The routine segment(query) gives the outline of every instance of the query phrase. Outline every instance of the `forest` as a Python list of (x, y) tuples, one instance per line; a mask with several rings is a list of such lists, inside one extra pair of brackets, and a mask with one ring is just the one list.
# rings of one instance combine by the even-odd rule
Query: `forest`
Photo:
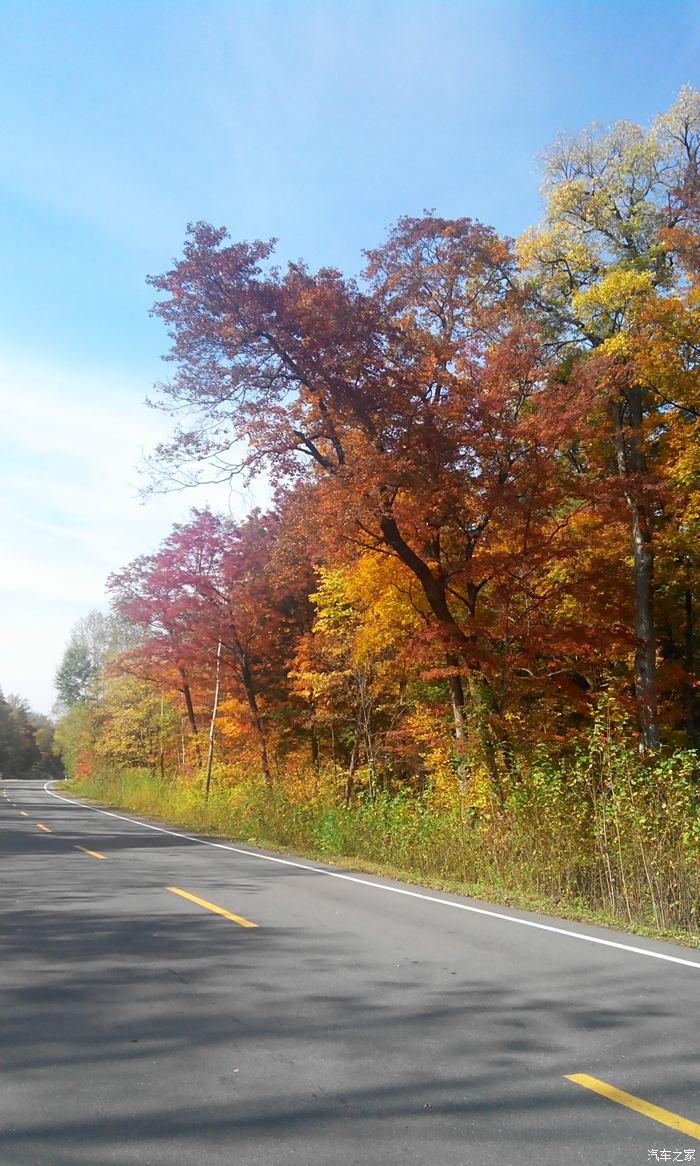
[(26, 700), (12, 693), (6, 698), (0, 688), (0, 778), (55, 777), (63, 776), (63, 766), (53, 747), (54, 725), (50, 719), (33, 711)]
[(151, 457), (152, 490), (262, 476), (270, 485), (270, 508), (240, 517), (196, 509), (162, 541), (109, 578), (112, 612), (88, 616), (74, 630), (56, 681), (63, 709), (55, 739), (74, 786), (102, 799), (255, 842), (341, 858), (512, 902), (600, 917), (664, 933), (697, 933), (700, 865), (698, 564), (700, 549), (700, 93), (688, 87), (648, 128), (626, 121), (559, 138), (545, 153), (542, 220), (514, 241), (470, 217), (402, 216), (366, 257), (359, 281), (335, 269), (274, 264), (274, 241), (234, 242), (223, 228), (194, 224), (172, 269), (149, 280), (157, 296), (154, 312), (170, 334), (169, 376), (153, 402), (175, 418), (174, 434)]

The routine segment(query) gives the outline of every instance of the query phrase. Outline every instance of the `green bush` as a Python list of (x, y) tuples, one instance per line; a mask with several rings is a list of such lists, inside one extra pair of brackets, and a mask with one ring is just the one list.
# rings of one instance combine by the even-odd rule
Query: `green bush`
[(208, 802), (203, 800), (201, 780), (164, 780), (150, 769), (104, 770), (75, 786), (89, 797), (195, 830), (214, 831), (249, 842), (303, 852), (322, 859), (354, 859), (430, 881), (459, 885), (472, 893), (604, 913), (610, 920), (667, 931), (697, 933), (700, 878), (700, 839), (699, 758), (694, 752), (677, 752), (647, 766), (634, 752), (613, 743), (603, 732), (594, 733), (587, 749), (578, 752), (566, 763), (555, 764), (541, 752), (528, 772), (519, 774), (498, 811), (464, 804), (456, 790), (452, 804), (435, 806), (430, 790), (418, 797), (405, 791), (380, 793), (372, 800), (362, 794), (347, 808), (334, 792), (334, 781), (321, 782), (325, 792), (306, 801), (287, 795), (282, 783), (271, 793), (259, 777), (241, 777), (227, 769), (215, 773)]

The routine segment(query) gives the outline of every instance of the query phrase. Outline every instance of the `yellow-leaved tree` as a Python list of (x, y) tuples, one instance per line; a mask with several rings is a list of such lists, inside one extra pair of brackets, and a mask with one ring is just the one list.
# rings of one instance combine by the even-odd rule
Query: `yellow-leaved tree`
[(416, 676), (416, 662), (407, 652), (424, 622), (420, 606), (424, 601), (409, 573), (385, 555), (364, 553), (351, 565), (317, 568), (318, 586), (311, 598), (316, 613), (312, 628), (302, 641), (292, 676), (296, 692), (311, 703), (319, 730), (331, 736), (334, 754), (346, 761), (345, 802), (352, 797), (358, 767), (362, 763), (370, 796), (374, 796), (378, 751), (386, 752), (387, 741), (405, 713), (409, 678)]
[[(659, 745), (656, 663), (657, 638), (654, 619), (655, 563), (660, 522), (664, 507), (663, 468), (658, 459), (657, 428), (666, 429), (669, 408), (683, 415), (683, 404), (667, 393), (665, 361), (644, 364), (637, 359), (645, 343), (645, 327), (655, 331), (655, 309), (685, 285), (683, 271), (676, 259), (681, 229), (684, 249), (697, 235), (697, 219), (688, 193), (696, 190), (700, 141), (700, 93), (686, 86), (668, 112), (658, 117), (648, 129), (624, 120), (608, 128), (594, 125), (578, 136), (559, 138), (546, 154), (543, 192), (546, 200), (544, 221), (519, 239), (518, 251), (528, 293), (539, 311), (543, 338), (568, 369), (585, 362), (596, 391), (597, 417), (601, 442), (597, 472), (613, 492), (618, 489), (629, 519), (633, 570), (635, 656), (633, 673), (641, 744), (650, 751)], [(589, 448), (587, 471), (596, 452)]]

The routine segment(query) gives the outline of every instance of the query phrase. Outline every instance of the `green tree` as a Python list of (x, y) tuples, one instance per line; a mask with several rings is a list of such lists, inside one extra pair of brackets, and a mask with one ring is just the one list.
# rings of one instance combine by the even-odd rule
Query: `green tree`
[(0, 689), (0, 775), (8, 777), (24, 776), (30, 773), (59, 775), (63, 769), (52, 751), (53, 725), (49, 719), (33, 711), (26, 700), (16, 695), (9, 695), (6, 699)]
[(131, 625), (116, 613), (103, 613), (94, 609), (74, 625), (61, 662), (55, 676), (55, 683), (59, 704), (66, 710), (77, 704), (96, 700), (100, 695), (104, 681), (104, 667), (109, 659), (134, 644), (139, 636)]
[(55, 685), (59, 701), (69, 708), (73, 705), (87, 701), (92, 695), (97, 672), (97, 666), (91, 655), (87, 645), (73, 638), (66, 647), (61, 663), (55, 675)]
[(0, 775), (5, 776), (11, 776), (16, 770), (20, 762), (21, 754), (21, 742), (15, 717), (10, 704), (0, 689)]

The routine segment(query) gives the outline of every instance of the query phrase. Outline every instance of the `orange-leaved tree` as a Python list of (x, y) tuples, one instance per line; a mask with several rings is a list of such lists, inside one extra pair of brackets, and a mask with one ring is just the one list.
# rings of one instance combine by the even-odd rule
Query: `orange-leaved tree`
[(370, 253), (365, 289), (330, 268), (313, 274), (297, 263), (282, 272), (270, 265), (271, 244), (227, 244), (226, 233), (201, 223), (190, 230), (181, 262), (151, 283), (164, 295), (154, 310), (171, 329), (176, 376), (162, 388), (163, 407), (188, 414), (191, 424), (156, 452), (159, 471), (164, 479), (203, 472), (225, 476), (266, 465), (277, 480), (307, 479), (315, 508), (337, 540), (396, 557), (418, 580), (444, 653), (444, 675), (450, 687), (457, 739), (465, 737), (464, 677), (467, 681), (468, 709), (490, 773), (496, 777), (501, 730), (491, 677), (505, 646), (517, 642), (518, 628), (491, 627), (490, 614), (499, 604), (480, 604), (488, 589), (528, 592), (535, 569), (557, 550), (574, 508), (566, 508), (558, 452), (566, 443), (580, 411), (571, 387), (571, 408), (555, 408), (530, 317), (514, 287), (514, 266), (508, 245), (491, 230), (467, 219), (445, 220), (430, 215), (400, 221), (384, 247)]

